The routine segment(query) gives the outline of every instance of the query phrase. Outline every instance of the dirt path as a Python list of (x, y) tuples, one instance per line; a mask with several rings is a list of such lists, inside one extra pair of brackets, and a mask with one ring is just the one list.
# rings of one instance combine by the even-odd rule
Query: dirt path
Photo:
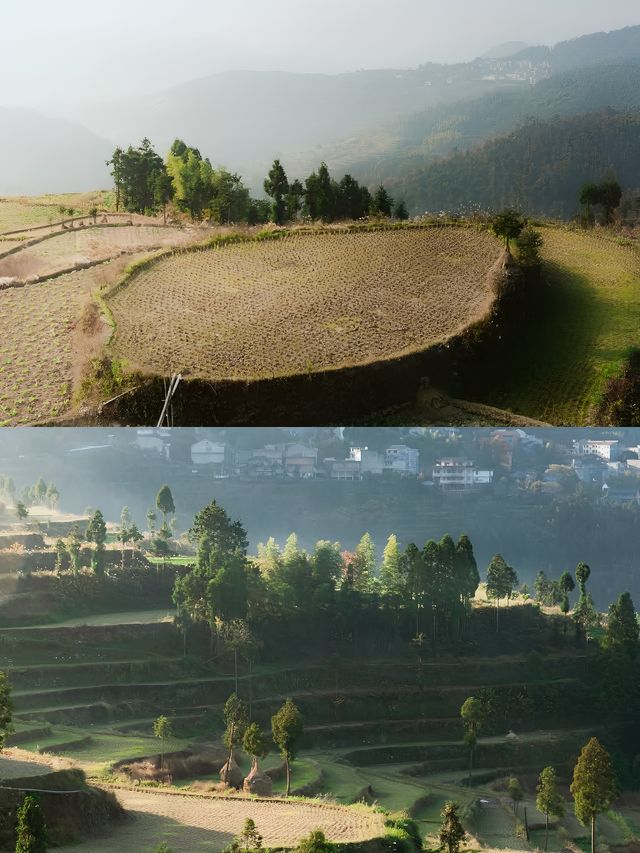
[(246, 818), (252, 817), (267, 847), (291, 846), (314, 829), (321, 828), (330, 841), (357, 841), (383, 834), (383, 816), (369, 811), (321, 804), (276, 801), (272, 802), (218, 798), (193, 797), (164, 793), (121, 790), (115, 793), (131, 816), (130, 820), (107, 837), (89, 841), (83, 844), (58, 848), (59, 853), (109, 853), (115, 850), (125, 853), (151, 853), (162, 841), (175, 853), (194, 853), (221, 850), (239, 833)]

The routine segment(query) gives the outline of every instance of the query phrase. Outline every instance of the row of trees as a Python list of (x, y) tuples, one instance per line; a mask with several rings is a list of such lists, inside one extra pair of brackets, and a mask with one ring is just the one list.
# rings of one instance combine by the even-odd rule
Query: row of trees
[[(352, 610), (357, 610), (356, 601), (368, 602), (397, 621), (402, 613), (413, 615), (416, 639), (431, 637), (435, 646), (441, 638), (461, 637), (481, 578), (470, 539), (464, 534), (456, 542), (447, 534), (438, 542), (430, 540), (421, 548), (411, 543), (402, 551), (394, 534), (390, 536), (379, 561), (370, 534), (364, 534), (354, 551), (341, 550), (339, 544), (319, 540), (310, 554), (300, 547), (295, 534), (291, 534), (282, 550), (273, 538), (259, 545), (256, 558), (247, 557), (247, 534), (239, 520), (232, 523), (223, 508), (213, 501), (196, 516), (188, 537), (197, 547), (197, 565), (175, 581), (174, 598), (182, 625), (195, 621), (208, 624), (220, 650), (225, 625), (244, 621), (285, 619), (297, 615), (312, 616), (337, 610), (348, 600)], [(599, 617), (586, 587), (591, 570), (584, 562), (576, 566), (575, 581), (567, 571), (555, 582), (540, 573), (534, 586), (540, 603), (547, 605), (559, 604), (566, 615), (570, 610), (569, 595), (578, 584), (579, 595), (573, 611), (575, 625), (585, 633), (597, 624)], [(511, 599), (519, 586), (517, 572), (499, 553), (492, 558), (486, 572), (486, 596), (496, 604), (496, 631), (500, 630), (500, 602)], [(609, 622), (615, 625), (619, 613), (624, 615), (625, 625), (634, 606), (624, 594), (610, 612)]]
[(383, 185), (379, 185), (373, 194), (348, 173), (339, 182), (331, 177), (325, 161), (302, 182), (298, 178), (290, 182), (280, 161), (276, 158), (264, 183), (264, 190), (272, 200), (271, 218), (274, 223), (280, 225), (297, 220), (302, 216), (311, 220), (320, 220), (326, 223), (342, 220), (356, 220), (369, 216), (393, 216), (399, 220), (406, 220), (409, 216), (403, 201), (395, 202)]
[(401, 220), (409, 218), (404, 202), (396, 203), (381, 184), (373, 194), (348, 174), (339, 181), (332, 179), (324, 162), (302, 182), (296, 179), (290, 182), (279, 160), (275, 160), (263, 186), (271, 201), (253, 198), (239, 175), (222, 168), (214, 168), (209, 160), (196, 148), (179, 139), (175, 140), (165, 160), (155, 151), (149, 139), (145, 138), (138, 147), (116, 148), (107, 164), (111, 169), (116, 194), (116, 208), (138, 213), (152, 213), (162, 210), (166, 221), (167, 206), (171, 202), (195, 221), (205, 217), (218, 223), (245, 222), (251, 225), (271, 220), (279, 225), (305, 218), (326, 222), (375, 216), (393, 216)]
[[(71, 569), (78, 573), (82, 567), (82, 550), (85, 543), (94, 544), (91, 559), (91, 568), (98, 574), (104, 573), (106, 566), (106, 545), (108, 537), (106, 521), (101, 510), (90, 510), (89, 521), (83, 534), (78, 524), (74, 527), (66, 540), (58, 539), (56, 543), (56, 570), (61, 571)], [(161, 486), (156, 496), (155, 507), (162, 515), (162, 524), (158, 526), (158, 515), (152, 508), (147, 513), (147, 522), (151, 539), (150, 548), (153, 553), (163, 557), (170, 553), (169, 543), (173, 535), (173, 528), (175, 524), (175, 504), (170, 488), (166, 484)], [(126, 505), (121, 512), (120, 523), (115, 532), (115, 538), (121, 545), (121, 567), (124, 568), (125, 552), (127, 545), (137, 548), (144, 539), (144, 535)]]
[(26, 507), (34, 505), (47, 506), (52, 509), (58, 509), (60, 494), (54, 483), (46, 483), (44, 479), (40, 478), (33, 484), (25, 487), (19, 492), (11, 476), (0, 475), (0, 498), (17, 506), (18, 501)]

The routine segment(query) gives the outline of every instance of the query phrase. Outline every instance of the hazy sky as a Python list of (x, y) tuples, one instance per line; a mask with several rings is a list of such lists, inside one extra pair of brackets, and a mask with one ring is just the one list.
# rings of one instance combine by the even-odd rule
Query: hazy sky
[(534, 3), (515, 3), (511, 0), (243, 0), (31, 0), (16, 3), (0, 0), (0, 105), (32, 107), (52, 112), (63, 105), (158, 90), (188, 79), (219, 71), (241, 68), (331, 72), (378, 67), (410, 67), (427, 61), (450, 62), (471, 59), (503, 41), (518, 40), (536, 44), (549, 44), (586, 33), (640, 23), (640, 9), (636, 0), (539, 0)]

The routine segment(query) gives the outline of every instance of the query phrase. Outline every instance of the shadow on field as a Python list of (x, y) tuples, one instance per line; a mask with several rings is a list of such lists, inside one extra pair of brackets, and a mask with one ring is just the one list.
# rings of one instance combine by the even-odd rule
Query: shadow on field
[[(163, 842), (174, 853), (210, 853), (221, 850), (233, 841), (233, 834), (186, 824), (171, 818), (143, 811), (128, 812), (131, 818), (108, 835), (96, 838), (71, 846), (57, 848), (60, 853), (115, 853), (151, 853)], [(194, 799), (194, 810), (198, 812), (206, 808), (206, 804)]]
[[(528, 308), (527, 315), (516, 336), (506, 347), (482, 396), (483, 402), (555, 423), (580, 423), (587, 417), (592, 386), (597, 379), (590, 365), (599, 331), (605, 321), (606, 311), (605, 300), (601, 299), (588, 277), (556, 262), (545, 262), (539, 292)], [(469, 388), (470, 399), (478, 399), (478, 393)]]

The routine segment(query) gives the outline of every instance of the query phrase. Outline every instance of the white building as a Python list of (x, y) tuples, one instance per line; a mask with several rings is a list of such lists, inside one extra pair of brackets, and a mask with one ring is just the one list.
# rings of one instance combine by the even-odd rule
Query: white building
[(437, 461), (432, 472), (432, 477), (435, 484), (445, 490), (462, 491), (490, 485), (493, 481), (493, 471), (478, 469), (472, 461), (464, 458), (448, 458)]
[(141, 428), (136, 430), (136, 439), (132, 444), (145, 454), (163, 456), (168, 460), (170, 455), (170, 432), (165, 428)]
[(419, 469), (419, 451), (404, 445), (392, 445), (385, 450), (384, 469), (396, 472), (405, 475), (417, 476)]
[(194, 443), (191, 447), (191, 458), (193, 465), (198, 466), (215, 465), (224, 466), (227, 456), (227, 449), (225, 444), (220, 442), (213, 442), (206, 439)]
[(596, 456), (608, 462), (617, 460), (619, 452), (619, 440), (603, 440), (589, 439), (587, 440), (576, 440), (573, 442), (575, 451), (580, 454)]

